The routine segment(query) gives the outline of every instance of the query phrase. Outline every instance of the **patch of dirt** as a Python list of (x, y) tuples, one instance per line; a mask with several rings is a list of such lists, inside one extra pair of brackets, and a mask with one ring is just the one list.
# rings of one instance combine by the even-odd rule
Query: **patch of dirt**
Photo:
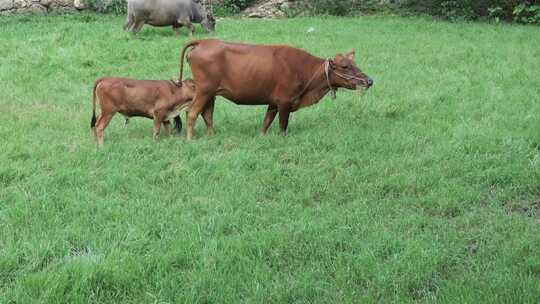
[(469, 240), (467, 243), (466, 249), (469, 254), (475, 254), (477, 251), (479, 246), (477, 241), (475, 240)]
[(535, 202), (524, 206), (522, 205), (511, 204), (507, 204), (506, 207), (507, 212), (513, 212), (520, 213), (529, 217), (540, 217), (540, 200), (539, 200)]

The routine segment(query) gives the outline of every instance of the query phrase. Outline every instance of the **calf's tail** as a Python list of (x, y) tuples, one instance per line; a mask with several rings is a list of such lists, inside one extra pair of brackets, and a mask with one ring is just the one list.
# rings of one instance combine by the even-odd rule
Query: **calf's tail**
[(197, 46), (200, 42), (199, 40), (195, 40), (188, 43), (184, 46), (181, 52), (180, 59), (180, 67), (179, 82), (181, 83), (183, 79), (183, 75), (184, 57), (185, 53), (188, 48)]
[(94, 128), (96, 124), (97, 119), (96, 118), (96, 93), (97, 87), (102, 80), (102, 78), (96, 80), (93, 87), (92, 96), (92, 116), (90, 125), (92, 129), (93, 128)]

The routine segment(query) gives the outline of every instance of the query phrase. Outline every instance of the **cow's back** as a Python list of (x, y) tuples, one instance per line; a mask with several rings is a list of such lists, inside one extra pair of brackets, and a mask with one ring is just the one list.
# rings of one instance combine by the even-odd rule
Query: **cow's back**
[(217, 93), (239, 104), (265, 104), (278, 102), (282, 99), (286, 99), (301, 89), (304, 82), (303, 66), (314, 57), (305, 51), (287, 46), (275, 45), (254, 45), (235, 43), (227, 43), (217, 40), (203, 40), (188, 56), (194, 78), (203, 90), (205, 86), (214, 87), (218, 86), (220, 90)]
[(138, 18), (144, 19), (148, 24), (155, 25), (170, 25), (177, 21), (181, 17), (188, 17), (191, 13), (193, 2), (192, 0), (129, 0), (128, 7), (131, 13)]

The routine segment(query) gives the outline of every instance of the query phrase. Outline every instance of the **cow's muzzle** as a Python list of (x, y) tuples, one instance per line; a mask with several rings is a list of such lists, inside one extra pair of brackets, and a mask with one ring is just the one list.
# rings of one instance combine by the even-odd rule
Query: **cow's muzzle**
[(368, 77), (367, 83), (367, 87), (369, 87), (373, 86), (374, 82), (372, 78)]

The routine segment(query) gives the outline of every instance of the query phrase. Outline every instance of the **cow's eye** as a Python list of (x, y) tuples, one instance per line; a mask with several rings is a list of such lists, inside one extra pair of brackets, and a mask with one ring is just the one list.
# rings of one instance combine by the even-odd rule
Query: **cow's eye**
[(343, 69), (347, 69), (350, 67), (347, 65), (342, 66)]

